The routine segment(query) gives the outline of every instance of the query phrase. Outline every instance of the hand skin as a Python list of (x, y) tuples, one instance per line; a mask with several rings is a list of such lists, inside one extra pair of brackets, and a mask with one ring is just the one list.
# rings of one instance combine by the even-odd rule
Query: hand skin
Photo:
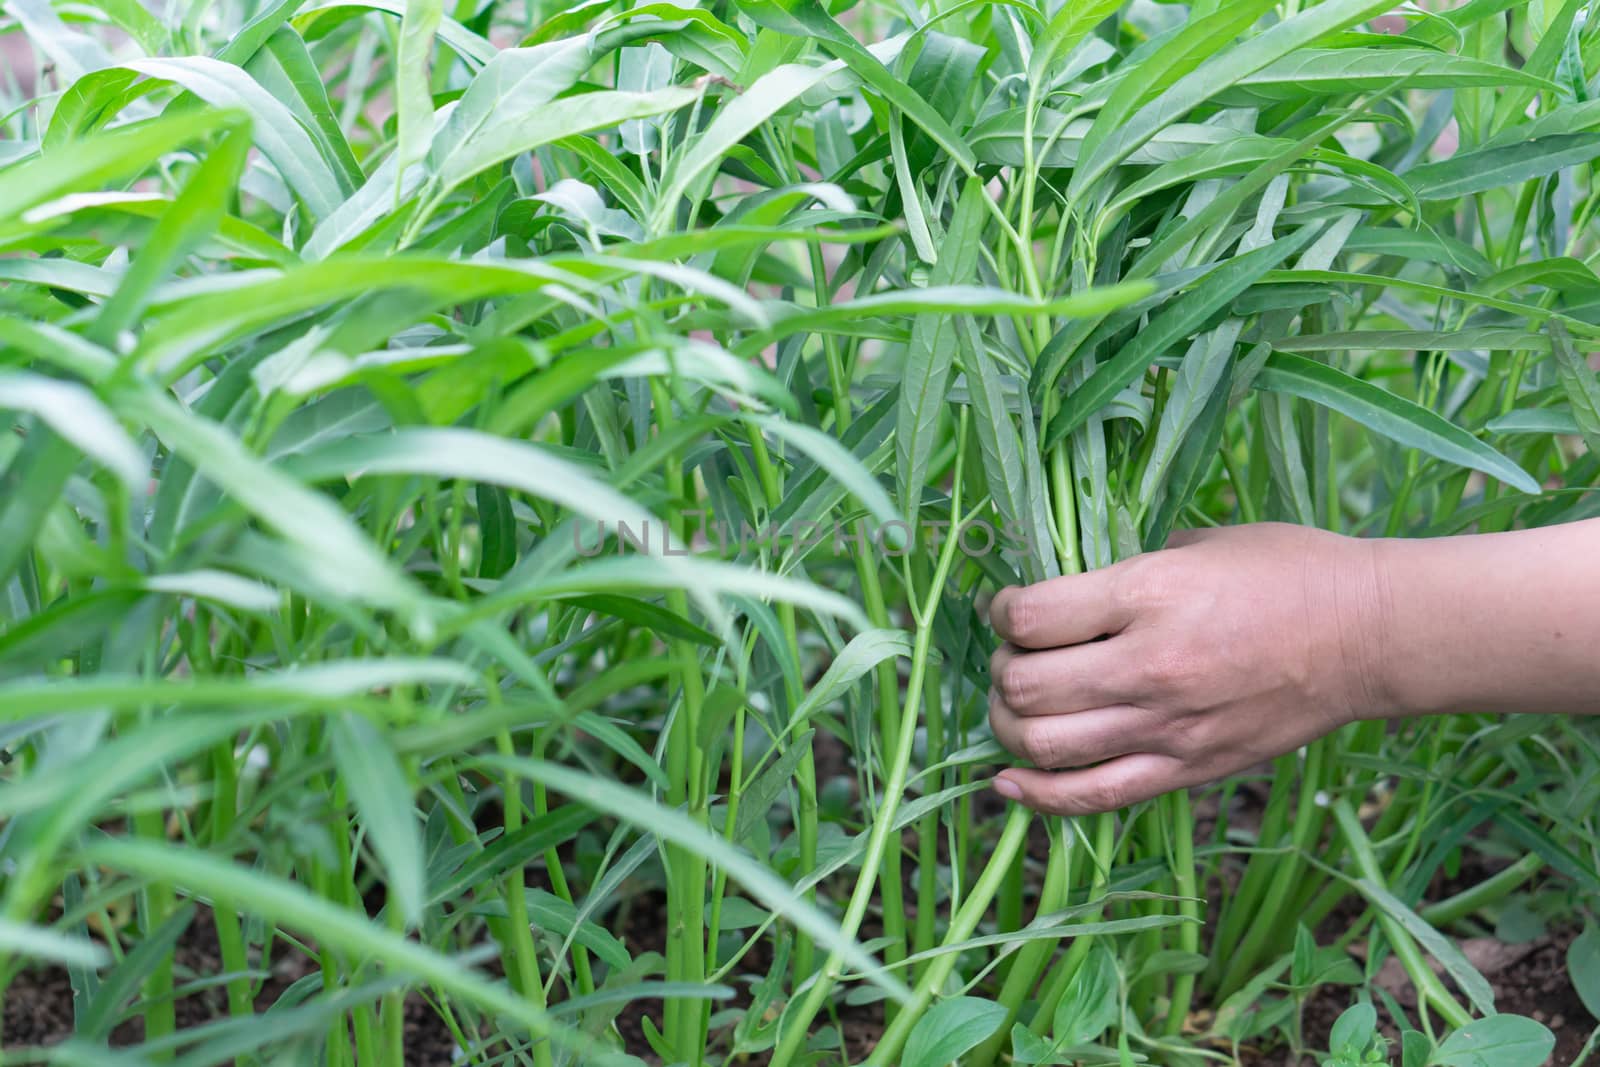
[(1291, 525), (1261, 524), (1176, 534), (1166, 549), (1085, 574), (1000, 591), (991, 608), (991, 622), (1003, 642), (991, 661), (990, 720), (1001, 745), (1038, 769), (1008, 768), (992, 781), (998, 793), (1042, 811), (1066, 815), (1104, 812), (1229, 775), (1302, 746), (1352, 721), (1457, 712), (1600, 714), (1600, 519), (1541, 529), (1425, 540), (1363, 540)]

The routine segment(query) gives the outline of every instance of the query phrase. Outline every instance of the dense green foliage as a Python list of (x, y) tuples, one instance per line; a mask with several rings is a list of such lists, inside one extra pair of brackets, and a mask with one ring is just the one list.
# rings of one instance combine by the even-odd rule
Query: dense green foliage
[[(985, 602), (997, 587), (1102, 565), (1163, 543), (1172, 528), (1273, 518), (1355, 533), (1419, 536), (1559, 522), (1600, 512), (1600, 384), (1584, 356), (1600, 340), (1598, 31), (1586, 0), (1476, 0), (1440, 14), (1365, 0), (1201, 0), (1197, 3), (710, 0), (706, 3), (234, 0), (186, 4), (9, 0), (0, 12), (0, 820), (0, 987), (48, 964), (70, 973), (78, 1033), (51, 1061), (101, 1064), (118, 1021), (139, 1018), (144, 1042), (113, 1062), (401, 1064), (406, 997), (423, 997), (473, 1064), (725, 1063), (846, 1063), (840, 1016), (884, 1021), (871, 1064), (1233, 1062), (1242, 1046), (1302, 1048), (1301, 1007), (1319, 986), (1349, 985), (1352, 1008), (1323, 1049), (1339, 1063), (1539, 1065), (1551, 1046), (1542, 1025), (1507, 1015), (1449, 934), (1576, 921), (1600, 899), (1600, 744), (1582, 725), (1471, 718), (1354, 727), (1205, 794), (1202, 821), (1185, 793), (1093, 820), (1049, 819), (989, 802)], [(1375, 1044), (1372, 976), (1393, 953), (1423, 991), (1401, 1047)], [(196, 925), (214, 925), (223, 973), (187, 974), (172, 947)], [(620, 916), (665, 899), (659, 945), (619, 940)], [(311, 970), (273, 1005), (258, 995), (275, 961), (305, 956)], [(177, 1007), (222, 985), (225, 1017), (181, 1031)], [(642, 998), (646, 1042), (625, 1050), (616, 1019)], [(1461, 869), (1501, 872), (1442, 900), (1429, 889)], [(1311, 935), (1333, 913), (1353, 917), (1337, 944)], [(1600, 965), (1573, 974), (1600, 1011)]]

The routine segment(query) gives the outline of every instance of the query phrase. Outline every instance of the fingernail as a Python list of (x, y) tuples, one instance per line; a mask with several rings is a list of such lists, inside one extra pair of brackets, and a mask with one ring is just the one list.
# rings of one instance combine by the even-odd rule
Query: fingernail
[(1022, 792), (1019, 786), (1012, 780), (1002, 777), (996, 777), (990, 781), (995, 791), (1005, 798), (1015, 801), (1021, 799)]

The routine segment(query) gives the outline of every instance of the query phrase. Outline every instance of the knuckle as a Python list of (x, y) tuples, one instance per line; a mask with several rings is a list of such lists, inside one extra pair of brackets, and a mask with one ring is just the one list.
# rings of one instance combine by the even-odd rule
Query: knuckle
[(1098, 812), (1116, 811), (1128, 805), (1129, 793), (1124, 784), (1120, 781), (1108, 779), (1094, 781), (1086, 785), (1081, 794), (1081, 802), (1086, 809)]
[(1114, 569), (1110, 589), (1111, 595), (1116, 603), (1135, 612), (1142, 611), (1159, 602), (1163, 590), (1169, 584), (1166, 574), (1168, 566), (1159, 552), (1132, 557)]
[(1004, 602), (1003, 608), (1005, 624), (1008, 633), (1014, 641), (1025, 641), (1038, 632), (1040, 621), (1040, 615), (1037, 598), (1014, 590)]
[(1047, 730), (1044, 722), (1032, 722), (1023, 725), (1019, 740), (1019, 746), (1022, 750), (1022, 756), (1040, 768), (1053, 769), (1060, 765), (1061, 760), (1060, 747), (1053, 732)]
[(1004, 666), (996, 682), (1000, 692), (1008, 706), (1015, 710), (1023, 710), (1031, 706), (1036, 697), (1037, 688), (1029, 671), (1012, 661)]
[(1151, 654), (1144, 667), (1144, 676), (1151, 688), (1160, 694), (1168, 696), (1180, 696), (1190, 691), (1199, 673), (1197, 657), (1186, 649), (1164, 649)]

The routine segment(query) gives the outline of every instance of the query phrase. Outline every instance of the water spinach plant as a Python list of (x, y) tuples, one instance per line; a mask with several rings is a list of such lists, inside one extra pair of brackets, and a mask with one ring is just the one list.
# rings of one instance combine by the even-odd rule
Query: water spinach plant
[[(988, 599), (998, 590), (1156, 551), (1175, 529), (1272, 519), (1352, 533), (1418, 536), (1555, 523), (1598, 513), (1600, 276), (1595, 275), (1600, 42), (1587, 0), (1391, 6), (1390, 0), (733, 2), (226, 0), (191, 5), (10, 0), (0, 12), (0, 537), (0, 985), (21, 1005), (65, 974), (71, 1034), (45, 1034), (7, 1010), (7, 1062), (420, 1064), (425, 1031), (466, 1064), (1194, 1064), (1309, 1055), (1305, 1005), (1334, 985), (1353, 1007), (1323, 1044), (1350, 1062), (1540, 1065), (1556, 1039), (1541, 1023), (1504, 1012), (1458, 935), (1581, 920), (1600, 888), (1592, 727), (1474, 717), (1353, 726), (1255, 773), (1085, 820), (1037, 816), (985, 788), (1003, 755), (987, 729)], [(1407, 1006), (1374, 980), (1392, 955), (1416, 996)], [(1594, 1004), (1597, 968), (1575, 950), (1572, 979)], [(190, 963), (197, 938), (217, 947), (211, 970)]]

